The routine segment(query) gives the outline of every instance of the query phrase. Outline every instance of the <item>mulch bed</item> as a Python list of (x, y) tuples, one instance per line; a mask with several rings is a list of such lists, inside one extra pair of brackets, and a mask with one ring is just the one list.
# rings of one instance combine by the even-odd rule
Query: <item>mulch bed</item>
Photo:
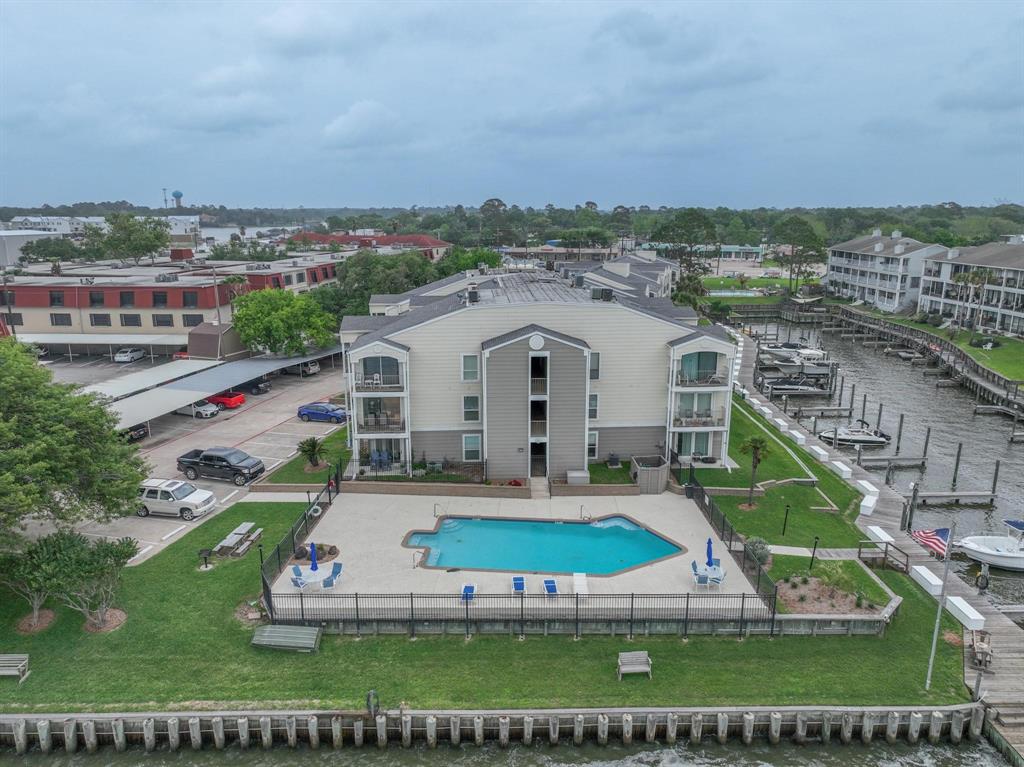
[[(337, 558), (340, 554), (338, 547), (332, 545), (328, 546), (321, 544), (317, 544), (317, 560), (318, 564), (331, 561)], [(308, 546), (304, 545), (299, 547), (297, 556), (295, 556), (290, 560), (289, 564), (296, 564), (302, 566), (307, 566), (311, 563), (308, 554)]]
[(778, 596), (790, 613), (819, 614), (874, 614), (880, 610), (879, 606), (872, 607), (864, 600), (861, 607), (856, 607), (856, 596), (836, 589), (823, 583), (817, 578), (811, 577), (806, 584), (794, 579), (788, 583), (779, 582)]
[(116, 608), (112, 608), (107, 611), (107, 618), (106, 623), (102, 626), (97, 627), (87, 621), (83, 627), (86, 632), (91, 633), (109, 633), (118, 629), (127, 621), (127, 614), (122, 610)]
[(252, 628), (265, 623), (265, 616), (259, 608), (250, 605), (249, 599), (239, 604), (234, 611), (234, 617), (244, 626), (248, 628)]
[(38, 621), (34, 626), (32, 623), (32, 614), (30, 613), (19, 620), (16, 625), (16, 632), (21, 635), (25, 636), (37, 634), (47, 629), (56, 619), (56, 614), (53, 610), (44, 608), (39, 611)]

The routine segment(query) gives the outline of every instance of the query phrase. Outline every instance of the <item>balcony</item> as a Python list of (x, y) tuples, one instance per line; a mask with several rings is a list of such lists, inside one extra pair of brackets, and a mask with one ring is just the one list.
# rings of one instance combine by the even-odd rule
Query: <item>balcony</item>
[(530, 437), (546, 437), (547, 435), (548, 420), (530, 420)]
[(532, 377), (530, 380), (530, 394), (538, 396), (546, 396), (548, 392), (548, 379), (545, 377)]
[(368, 374), (361, 371), (356, 371), (354, 384), (356, 392), (383, 392), (404, 391), (404, 380), (402, 374), (386, 374), (376, 373)]
[(391, 415), (390, 414), (361, 414), (357, 419), (357, 430), (359, 434), (402, 433), (406, 431), (406, 425), (404, 419), (398, 416)]
[(691, 376), (680, 372), (676, 374), (674, 381), (674, 385), (678, 387), (717, 386), (723, 386), (728, 384), (728, 376), (726, 373), (712, 372), (704, 372), (698, 371), (696, 375)]
[(724, 408), (709, 410), (697, 410), (681, 411), (676, 413), (673, 419), (672, 426), (676, 428), (709, 427), (721, 427), (725, 426), (725, 412)]

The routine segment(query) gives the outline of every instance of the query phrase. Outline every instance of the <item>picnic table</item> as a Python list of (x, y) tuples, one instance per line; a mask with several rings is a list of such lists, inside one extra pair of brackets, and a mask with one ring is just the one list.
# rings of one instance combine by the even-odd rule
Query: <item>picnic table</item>
[(246, 522), (241, 524), (237, 527), (229, 534), (214, 548), (214, 552), (219, 555), (224, 556), (231, 554), (245, 541), (250, 532), (255, 526), (255, 522)]

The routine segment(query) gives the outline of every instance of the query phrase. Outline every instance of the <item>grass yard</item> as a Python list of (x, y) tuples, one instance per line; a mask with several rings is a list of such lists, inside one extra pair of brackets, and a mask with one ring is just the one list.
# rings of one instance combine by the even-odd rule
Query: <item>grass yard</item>
[[(370, 637), (360, 640), (326, 635), (317, 654), (306, 655), (251, 648), (251, 630), (234, 621), (234, 607), (258, 594), (257, 551), (236, 560), (219, 560), (212, 572), (198, 573), (196, 551), (217, 541), (241, 521), (250, 520), (265, 528), (266, 541), (276, 541), (303, 506), (299, 504), (243, 503), (225, 510), (153, 558), (126, 572), (120, 604), (128, 613), (127, 623), (111, 634), (93, 635), (81, 631), (82, 617), (60, 607), (56, 623), (40, 635), (22, 638), (12, 630), (16, 620), (27, 612), (26, 603), (0, 592), (0, 652), (30, 653), (33, 675), (23, 684), (0, 679), (0, 709), (6, 711), (109, 711), (291, 707), (363, 709), (367, 689), (377, 689), (383, 707), (456, 708), (611, 706), (844, 704), (939, 705), (966, 701), (961, 648), (940, 642), (931, 692), (923, 690), (935, 603), (902, 574), (882, 573), (884, 580), (906, 599), (884, 637), (788, 637), (780, 639), (699, 636), (682, 643), (677, 637), (644, 637), (631, 642), (622, 637), (532, 637), (521, 643), (507, 636), (447, 637)], [(614, 672), (616, 653), (637, 648), (649, 651), (655, 663), (653, 680), (634, 676), (617, 683)]]
[(702, 285), (708, 290), (778, 288), (786, 288), (788, 283), (787, 278), (772, 278), (754, 277), (747, 280), (745, 286), (741, 285), (741, 281), (737, 278), (712, 276), (702, 278)]
[(272, 484), (309, 484), (322, 485), (326, 483), (329, 477), (330, 470), (327, 464), (334, 466), (345, 465), (349, 459), (350, 452), (346, 444), (347, 427), (343, 426), (324, 439), (325, 457), (317, 471), (305, 471), (308, 461), (301, 455), (297, 455), (273, 471), (265, 481)]
[(743, 305), (748, 304), (752, 305), (757, 304), (780, 304), (788, 300), (786, 296), (780, 295), (775, 296), (701, 296), (701, 304), (708, 304), (712, 301), (717, 301), (729, 304)]
[(610, 468), (606, 462), (592, 463), (587, 466), (590, 473), (590, 480), (591, 484), (634, 484), (630, 474), (630, 466), (629, 462), (624, 461), (620, 467), (615, 469)]
[[(856, 560), (823, 560), (817, 559), (814, 564), (813, 575), (828, 585), (846, 593), (863, 595), (866, 601), (879, 606), (887, 604), (889, 600), (888, 594), (877, 584)], [(801, 577), (808, 574), (809, 557), (782, 555), (773, 555), (771, 568), (769, 574), (783, 588), (785, 578)]]

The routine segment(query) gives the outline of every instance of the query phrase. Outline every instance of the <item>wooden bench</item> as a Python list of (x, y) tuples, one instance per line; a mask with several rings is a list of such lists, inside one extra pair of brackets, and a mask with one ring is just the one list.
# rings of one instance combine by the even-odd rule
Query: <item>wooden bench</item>
[(241, 557), (262, 537), (263, 528), (259, 528), (246, 535), (241, 544), (229, 553), (233, 557)]
[(322, 629), (318, 627), (290, 626), (285, 625), (269, 625), (257, 627), (252, 640), (252, 645), (277, 649), (290, 650), (300, 652), (313, 652), (317, 651), (322, 633)]
[(975, 665), (980, 668), (990, 666), (993, 658), (993, 653), (991, 645), (991, 633), (981, 630), (973, 630), (970, 632), (971, 638), (970, 648), (972, 651)]
[(0, 676), (18, 676), (20, 685), (30, 674), (29, 665), (29, 655), (4, 654), (6, 655), (0, 655)]
[(650, 679), (652, 676), (652, 663), (646, 651), (629, 652), (619, 653), (618, 658), (617, 676), (620, 682), (623, 674), (634, 673), (646, 673)]

